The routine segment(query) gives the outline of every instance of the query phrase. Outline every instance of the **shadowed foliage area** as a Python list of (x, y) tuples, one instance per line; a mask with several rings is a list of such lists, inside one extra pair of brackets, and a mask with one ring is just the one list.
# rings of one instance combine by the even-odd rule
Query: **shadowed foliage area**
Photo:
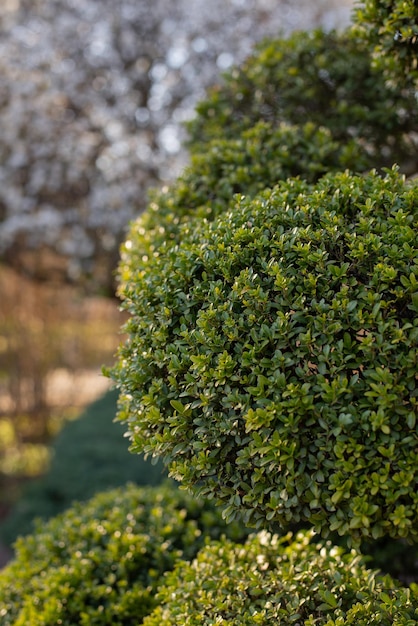
[(410, 155), (417, 155), (417, 147), (408, 133), (416, 130), (418, 121), (414, 89), (402, 89), (399, 84), (388, 83), (384, 72), (378, 67), (373, 67), (372, 47), (368, 39), (357, 35), (354, 28), (341, 33), (317, 31), (309, 33), (295, 33), (288, 38), (269, 40), (257, 46), (255, 52), (239, 67), (226, 74), (222, 85), (214, 88), (206, 99), (197, 105), (197, 117), (189, 123), (191, 149), (199, 151), (209, 141), (216, 137), (236, 137), (245, 128), (251, 128), (262, 119), (275, 126), (284, 121), (298, 125), (302, 120), (329, 128), (333, 138), (343, 145), (354, 139), (363, 146), (373, 167), (391, 166), (393, 162), (405, 163)]

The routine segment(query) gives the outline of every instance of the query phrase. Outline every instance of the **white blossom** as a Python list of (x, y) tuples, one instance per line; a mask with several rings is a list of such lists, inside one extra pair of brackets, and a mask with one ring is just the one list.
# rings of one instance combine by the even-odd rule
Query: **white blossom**
[(187, 161), (187, 155), (182, 147), (185, 134), (183, 123), (193, 115), (194, 107), (209, 85), (219, 80), (220, 74), (232, 65), (240, 62), (250, 53), (255, 42), (265, 37), (309, 27), (322, 22), (328, 28), (346, 26), (353, 2), (338, 0), (288, 2), (273, 0), (152, 0), (4, 0), (0, 9), (0, 73), (2, 77), (0, 88), (1, 133), (0, 138), (0, 255), (19, 266), (21, 249), (46, 245), (68, 258), (68, 279), (75, 275), (71, 267), (92, 268), (96, 256), (103, 263), (103, 252), (111, 253), (109, 271), (128, 223), (146, 204), (148, 188), (171, 180), (178, 175)]

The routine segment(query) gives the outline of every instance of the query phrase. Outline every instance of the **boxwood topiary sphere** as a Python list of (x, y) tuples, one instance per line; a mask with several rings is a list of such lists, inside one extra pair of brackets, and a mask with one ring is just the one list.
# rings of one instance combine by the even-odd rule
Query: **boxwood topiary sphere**
[(236, 525), (226, 527), (219, 513), (213, 508), (168, 485), (157, 488), (143, 488), (130, 485), (95, 496), (89, 503), (78, 504), (45, 524), (39, 523), (35, 534), (17, 540), (16, 557), (0, 574), (0, 621), (3, 626), (52, 626), (97, 625), (116, 626), (141, 624), (143, 618), (156, 606), (155, 593), (163, 572), (172, 569), (177, 558), (192, 559), (207, 537), (219, 538), (223, 532), (234, 539), (243, 539), (245, 532)]
[[(297, 124), (309, 121), (318, 126), (327, 126), (334, 140), (344, 144), (355, 139), (374, 161), (373, 167), (391, 166), (395, 162), (407, 165), (410, 158), (416, 160), (418, 147), (412, 133), (417, 133), (418, 118), (415, 94), (416, 88), (404, 90), (396, 80), (389, 83), (383, 69), (373, 67), (375, 42), (356, 33), (357, 26), (342, 33), (316, 31), (294, 33), (288, 37), (265, 41), (258, 45), (252, 55), (238, 68), (234, 68), (225, 74), (223, 85), (212, 88), (205, 100), (198, 104), (196, 118), (189, 123), (190, 146), (193, 151), (204, 151), (207, 143), (214, 138), (235, 138), (261, 120), (267, 121), (274, 126), (282, 122)], [(403, 73), (402, 68), (393, 67), (393, 73), (401, 80)], [(403, 5), (412, 3), (396, 2)]]
[(291, 542), (263, 532), (249, 539), (244, 547), (226, 541), (208, 545), (202, 549), (192, 563), (179, 562), (175, 570), (167, 575), (158, 595), (159, 605), (144, 621), (144, 626), (200, 626), (218, 624), (232, 626), (245, 626), (281, 624), (313, 626), (413, 626), (418, 618), (418, 588), (407, 589), (400, 587), (389, 577), (381, 578), (367, 569), (356, 552), (344, 553), (340, 548), (312, 543), (310, 533), (300, 533)]
[(223, 505), (227, 521), (240, 515), (248, 525), (310, 523), (326, 536), (330, 530), (357, 540), (384, 536), (416, 538), (418, 534), (418, 455), (416, 370), (417, 364), (417, 251), (418, 183), (408, 182), (393, 169), (383, 178), (374, 172), (360, 177), (344, 173), (326, 176), (313, 186), (295, 178), (253, 198), (237, 198), (235, 206), (210, 223), (200, 222), (182, 228), (180, 245), (162, 247), (144, 268), (127, 276), (127, 307), (133, 315), (127, 327), (129, 338), (112, 373), (121, 390), (120, 419), (127, 422), (134, 450), (161, 456), (175, 478), (202, 494), (215, 496)]

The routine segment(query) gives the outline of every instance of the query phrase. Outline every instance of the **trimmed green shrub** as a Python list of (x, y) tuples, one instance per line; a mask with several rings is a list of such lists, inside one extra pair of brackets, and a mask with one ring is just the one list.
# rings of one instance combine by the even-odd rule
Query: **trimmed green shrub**
[(389, 577), (381, 578), (374, 572), (367, 570), (359, 555), (354, 552), (345, 554), (341, 549), (331, 546), (311, 543), (311, 533), (300, 533), (291, 541), (264, 533), (249, 538), (245, 546), (238, 546), (227, 540), (209, 545), (202, 549), (192, 563), (179, 562), (174, 571), (167, 575), (157, 597), (161, 604), (144, 621), (144, 626), (200, 626), (222, 624), (230, 626), (288, 624), (311, 626), (415, 626), (418, 618), (418, 585), (408, 589), (401, 588)]
[(235, 68), (225, 75), (223, 85), (214, 87), (206, 99), (197, 106), (197, 117), (189, 124), (190, 144), (193, 151), (204, 151), (207, 143), (215, 138), (236, 138), (245, 129), (251, 128), (262, 119), (274, 126), (284, 122), (295, 124), (308, 121), (318, 126), (326, 126), (330, 131), (333, 139), (344, 145), (356, 140), (368, 154), (373, 167), (391, 166), (395, 162), (407, 165), (411, 157), (416, 159), (418, 149), (410, 132), (416, 132), (418, 124), (417, 106), (414, 91), (402, 91), (398, 85), (388, 84), (384, 71), (372, 67), (373, 44), (365, 37), (360, 36), (352, 29), (341, 34), (316, 31), (309, 33), (295, 33), (288, 37), (262, 43), (240, 68)]
[(217, 511), (206, 503), (196, 500), (169, 485), (156, 488), (141, 488), (132, 485), (101, 494), (84, 504), (78, 504), (45, 524), (38, 523), (35, 535), (18, 539), (16, 546), (16, 558), (0, 574), (0, 618), (2, 626), (75, 626), (89, 626), (96, 624), (114, 626), (141, 624), (144, 617), (156, 606), (155, 593), (163, 573), (173, 568), (175, 561), (180, 558), (189, 559), (194, 557), (207, 538), (219, 539), (223, 533), (235, 540), (243, 539), (246, 532), (237, 526), (225, 525)]
[(203, 495), (214, 495), (224, 506), (227, 521), (239, 516), (249, 525), (309, 523), (325, 536), (331, 531), (350, 536), (356, 541), (384, 536), (418, 538), (418, 459), (416, 361), (418, 291), (417, 286), (417, 251), (418, 183), (405, 180), (395, 169), (382, 178), (374, 172), (360, 177), (344, 173), (325, 176), (315, 186), (294, 178), (253, 198), (237, 197), (232, 208), (209, 223), (203, 221), (181, 227), (180, 245), (161, 247), (158, 255), (150, 258), (146, 269), (128, 275), (127, 304), (132, 316), (126, 328), (129, 338), (112, 373), (121, 390), (120, 419), (127, 422), (133, 450), (161, 456), (173, 476)]
[(178, 240), (180, 224), (195, 218), (211, 220), (226, 209), (235, 194), (243, 194), (253, 196), (260, 191), (290, 177), (299, 176), (310, 182), (314, 182), (327, 172), (349, 168), (363, 171), (370, 168), (370, 160), (366, 152), (351, 139), (344, 146), (335, 141), (327, 128), (317, 128), (311, 121), (299, 126), (283, 123), (274, 126), (262, 120), (253, 127), (243, 131), (241, 136), (231, 139), (215, 139), (207, 145), (204, 153), (192, 155), (191, 164), (171, 187), (151, 193), (151, 201), (147, 209), (132, 226), (127, 243), (122, 248), (122, 260), (119, 270), (123, 281), (125, 274), (146, 264), (148, 257), (156, 252), (164, 241), (174, 243)]
[(418, 3), (414, 0), (366, 0), (355, 10), (355, 20), (362, 37), (372, 46), (374, 45), (373, 56), (375, 66), (384, 70), (394, 84), (398, 86), (411, 86), (415, 91), (418, 87)]
[(65, 510), (75, 501), (86, 501), (98, 492), (122, 485), (129, 481), (142, 485), (157, 485), (167, 478), (162, 464), (153, 464), (129, 453), (121, 424), (115, 423), (117, 400), (118, 393), (114, 390), (108, 392), (89, 406), (79, 418), (67, 424), (59, 434), (53, 444), (51, 465), (46, 475), (28, 484), (13, 511), (0, 526), (0, 537), (2, 542), (10, 544), (19, 536), (32, 532), (35, 518), (47, 519)]

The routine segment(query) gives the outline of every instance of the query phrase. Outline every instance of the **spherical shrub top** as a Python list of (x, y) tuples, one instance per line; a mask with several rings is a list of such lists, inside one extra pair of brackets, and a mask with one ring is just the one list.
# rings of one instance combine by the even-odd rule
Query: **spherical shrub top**
[[(368, 35), (359, 37), (354, 28), (341, 33), (316, 31), (308, 33), (297, 32), (288, 37), (262, 42), (242, 65), (226, 73), (223, 85), (215, 87), (197, 107), (197, 116), (189, 123), (190, 143), (192, 150), (202, 151), (209, 140), (216, 138), (233, 138), (263, 119), (273, 125), (283, 122), (297, 124), (308, 121), (318, 126), (325, 126), (331, 131), (333, 139), (345, 144), (354, 138), (365, 148), (374, 160), (374, 167), (391, 166), (393, 162), (403, 163), (414, 155), (416, 161), (417, 146), (409, 132), (416, 132), (418, 123), (415, 89), (402, 89), (396, 80), (389, 83), (383, 69), (373, 67), (375, 41), (370, 41)], [(401, 79), (402, 68), (394, 67), (392, 74), (396, 75), (396, 69)], [(399, 1), (398, 5), (413, 4)], [(385, 25), (390, 30), (389, 20)]]
[(249, 524), (310, 522), (325, 535), (331, 530), (358, 539), (369, 536), (418, 537), (418, 439), (416, 418), (417, 302), (417, 244), (418, 184), (405, 181), (394, 169), (383, 178), (374, 173), (357, 177), (347, 173), (325, 176), (315, 187), (297, 179), (288, 181), (251, 199), (237, 198), (233, 208), (210, 223), (201, 222), (182, 229), (180, 245), (163, 247), (142, 269), (127, 276), (127, 307), (133, 315), (127, 327), (129, 338), (112, 373), (122, 390), (120, 419), (127, 421), (134, 449), (162, 456), (174, 476), (203, 494), (215, 495), (223, 504), (228, 521), (239, 515)]
[(224, 624), (230, 626), (245, 626), (281, 624), (296, 624), (308, 626), (376, 626), (395, 624), (405, 626), (414, 624), (418, 616), (418, 589), (401, 589), (387, 576), (383, 580), (367, 569), (355, 553), (346, 554), (329, 544), (321, 545), (310, 542), (310, 533), (301, 533), (289, 544), (288, 540), (261, 533), (248, 540), (244, 547), (225, 541), (204, 547), (192, 563), (179, 562), (175, 570), (167, 575), (158, 595), (161, 604), (144, 621), (144, 626), (197, 626), (215, 624)]
[(87, 503), (77, 505), (43, 525), (39, 522), (36, 534), (17, 540), (16, 557), (0, 574), (0, 619), (2, 626), (50, 626), (97, 625), (116, 626), (138, 624), (156, 605), (155, 592), (163, 572), (172, 569), (177, 558), (192, 559), (207, 537), (219, 538), (223, 532), (233, 539), (242, 539), (246, 532), (237, 526), (227, 527), (216, 510), (169, 485), (157, 488), (142, 488), (129, 486), (97, 495)]
[(315, 182), (327, 172), (348, 169), (360, 172), (371, 168), (371, 161), (367, 151), (353, 140), (341, 144), (334, 140), (330, 131), (311, 122), (300, 125), (281, 124), (275, 125), (262, 121), (233, 139), (215, 139), (207, 144), (204, 152), (193, 155), (190, 165), (172, 186), (151, 193), (151, 201), (146, 211), (142, 213), (132, 227), (126, 244), (122, 249), (122, 261), (119, 269), (122, 280), (132, 266), (137, 270), (149, 256), (156, 253), (163, 242), (178, 243), (181, 224), (192, 219), (203, 219), (212, 220), (227, 208), (235, 194), (254, 195), (262, 190), (290, 177), (300, 176), (309, 182)]

